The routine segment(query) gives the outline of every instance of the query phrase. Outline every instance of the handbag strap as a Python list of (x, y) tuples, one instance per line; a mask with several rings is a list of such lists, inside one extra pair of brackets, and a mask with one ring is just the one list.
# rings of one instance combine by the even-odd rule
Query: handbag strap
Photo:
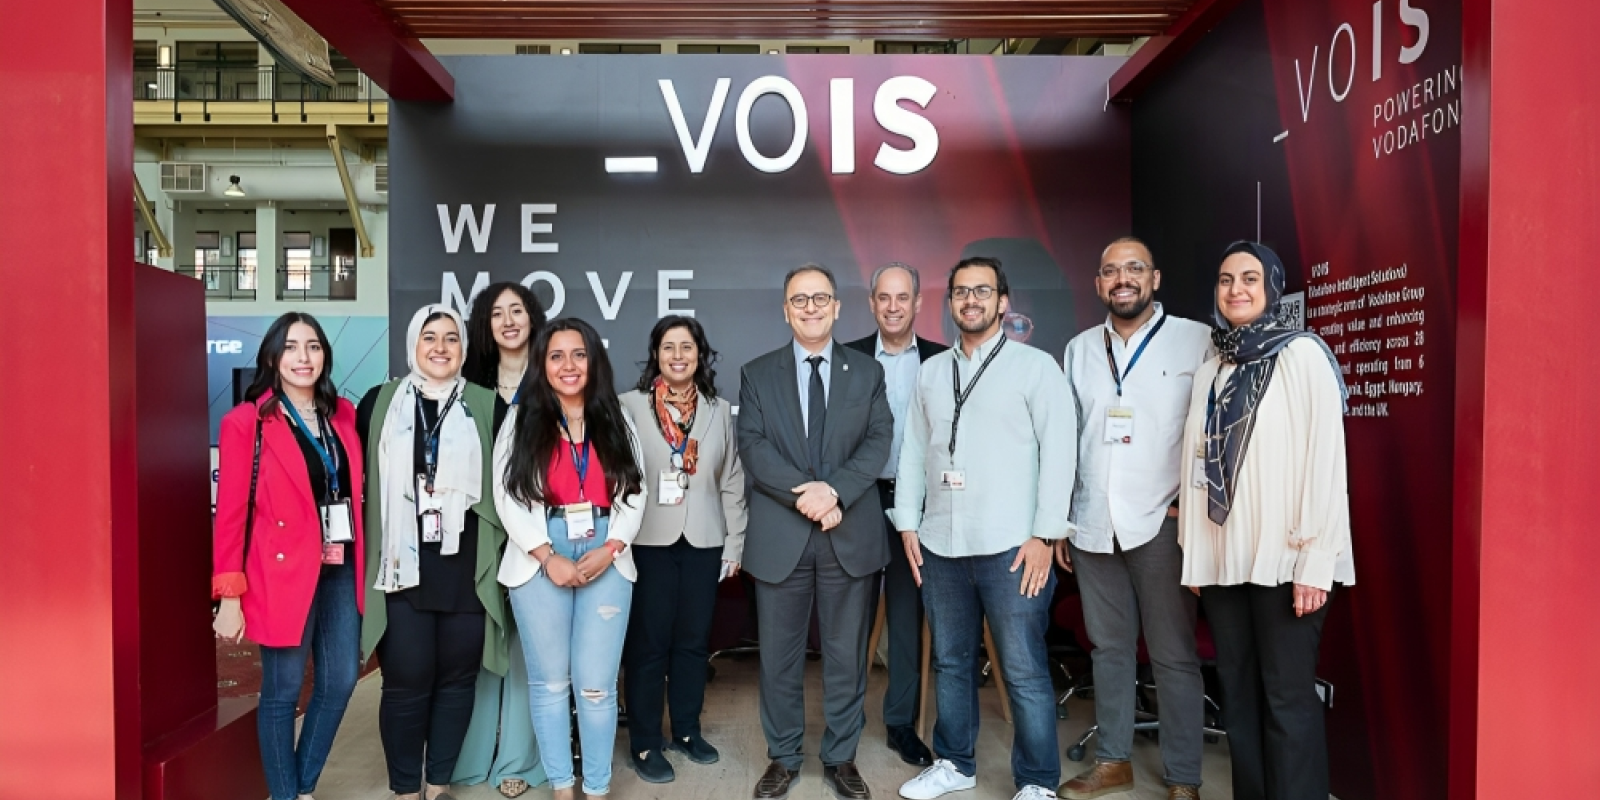
[(263, 421), (258, 412), (255, 429), (251, 479), (248, 497), (243, 549), (241, 553), (241, 571), (243, 573), (248, 556), (253, 526), (254, 509), (257, 490), (262, 444), (262, 431)]

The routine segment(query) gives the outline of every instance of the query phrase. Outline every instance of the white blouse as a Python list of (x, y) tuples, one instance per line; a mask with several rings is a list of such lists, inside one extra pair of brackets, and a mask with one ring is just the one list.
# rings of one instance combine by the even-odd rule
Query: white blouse
[(1290, 582), (1327, 590), (1334, 583), (1355, 584), (1351, 545), (1342, 396), (1323, 348), (1308, 338), (1298, 338), (1284, 348), (1257, 411), (1253, 432), (1237, 477), (1231, 512), (1225, 524), (1219, 527), (1209, 519), (1203, 460), (1196, 457), (1203, 445), (1207, 404), (1213, 384), (1219, 392), (1235, 367), (1212, 357), (1195, 375), (1184, 435), (1185, 448), (1180, 493), (1179, 540), (1184, 552), (1182, 583), (1186, 586), (1257, 584), (1271, 587)]

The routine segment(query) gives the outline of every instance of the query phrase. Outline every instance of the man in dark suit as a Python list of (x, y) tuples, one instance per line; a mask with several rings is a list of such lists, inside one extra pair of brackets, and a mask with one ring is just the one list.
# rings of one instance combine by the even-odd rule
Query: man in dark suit
[(740, 455), (755, 488), (750, 495), (744, 568), (755, 581), (761, 654), (760, 715), (772, 762), (755, 787), (754, 798), (772, 800), (786, 797), (803, 764), (805, 652), (813, 600), (818, 612), (822, 640), (825, 730), (820, 747), (825, 781), (841, 800), (868, 800), (870, 791), (853, 763), (864, 722), (867, 644), (875, 574), (889, 562), (889, 548), (882, 532), (884, 513), (874, 486), (888, 459), (893, 425), (881, 367), (873, 358), (835, 344), (831, 331), (839, 312), (835, 279), (827, 269), (810, 263), (791, 271), (784, 281), (783, 310), (794, 336), (790, 344), (747, 363), (742, 371), (738, 431)]
[[(909, 265), (897, 262), (877, 268), (869, 285), (869, 303), (879, 332), (845, 345), (875, 358), (884, 370), (886, 393), (894, 420), (891, 454), (877, 481), (880, 502), (886, 509), (894, 507), (894, 481), (908, 404), (916, 390), (918, 369), (923, 361), (949, 348), (916, 335), (914, 323), (921, 306), (919, 273)], [(889, 679), (882, 709), (889, 747), (909, 764), (926, 767), (932, 764), (932, 752), (916, 735), (915, 729), (920, 683), (919, 659), (922, 624), (921, 593), (913, 578), (898, 531), (886, 518), (883, 525), (891, 559), (884, 573), (885, 627), (889, 641), (888, 663)]]

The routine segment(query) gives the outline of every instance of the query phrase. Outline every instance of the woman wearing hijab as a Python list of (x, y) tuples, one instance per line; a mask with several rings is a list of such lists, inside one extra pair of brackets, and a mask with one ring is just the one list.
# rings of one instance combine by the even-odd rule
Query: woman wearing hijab
[(508, 667), (504, 600), (492, 577), (506, 539), (492, 500), (490, 463), (495, 394), (459, 377), (467, 338), (461, 317), (447, 306), (429, 305), (416, 312), (407, 329), (408, 375), (373, 389), (361, 402), (358, 417), (367, 453), (368, 474), (366, 515), (370, 578), (362, 636), (362, 655), (378, 654), (384, 677), (378, 722), (392, 789), (401, 800), (450, 800), (448, 788), (472, 712), (475, 682), (480, 667), (503, 675)]
[[(215, 519), (213, 596), (222, 601), (213, 625), (217, 637), (237, 642), (248, 636), (260, 645), (262, 684), (257, 721), (261, 757), (271, 800), (305, 800), (314, 791), (358, 678), (364, 541), (362, 519), (351, 511), (361, 507), (363, 469), (353, 406), (338, 396), (331, 377), (332, 354), (321, 326), (310, 314), (290, 312), (277, 319), (262, 338), (255, 377), (242, 403), (223, 418), (219, 434), (220, 470)], [(315, 653), (313, 689), (298, 744), (295, 737), (296, 712), (309, 656)]]
[[(485, 668), (478, 672), (472, 717), (451, 782), (468, 786), (490, 782), (503, 796), (514, 799), (545, 780), (529, 713), (527, 670), (515, 626), (507, 620), (509, 671), (503, 677)], [(468, 381), (496, 392), (494, 430), (498, 433), (510, 404), (514, 402), (528, 364), (532, 340), (545, 323), (544, 309), (530, 290), (516, 282), (501, 282), (486, 287), (474, 299), (468, 321), (469, 341), (463, 376)]]
[[(630, 758), (639, 777), (650, 783), (667, 783), (676, 776), (662, 749), (675, 749), (697, 764), (718, 762), (720, 753), (701, 736), (700, 716), (704, 701), (711, 625), (719, 580), (739, 573), (747, 517), (743, 470), (735, 444), (732, 405), (716, 396), (714, 364), (717, 356), (697, 319), (671, 315), (661, 318), (651, 331), (648, 361), (635, 390), (622, 395), (621, 403), (641, 435), (645, 475), (654, 482), (654, 498), (646, 507), (633, 550), (639, 572), (625, 649)], [(663, 740), (661, 720), (670, 695), (671, 740)]]
[(630, 545), (638, 531), (646, 499), (637, 434), (614, 393), (612, 369), (597, 331), (581, 320), (566, 317), (549, 323), (536, 339), (521, 399), (495, 443), (495, 500), (510, 539), (498, 576), (510, 595), (530, 675), (530, 710), (543, 764), (557, 800), (573, 800), (575, 782), (571, 745), (569, 702), (576, 701), (579, 736), (584, 754), (582, 791), (590, 799), (608, 794), (617, 718), (617, 678), (636, 575)]
[(1330, 793), (1322, 704), (1314, 687), (1320, 637), (1334, 583), (1353, 585), (1343, 421), (1345, 394), (1340, 368), (1323, 340), (1288, 323), (1280, 305), (1285, 283), (1284, 265), (1272, 249), (1243, 241), (1227, 248), (1217, 279), (1214, 342), (1219, 354), (1197, 371), (1184, 437), (1193, 454), (1183, 466), (1180, 537), (1184, 552), (1183, 583), (1199, 592), (1216, 641), (1224, 723), (1229, 735), (1234, 795), (1241, 800), (1326, 800)]

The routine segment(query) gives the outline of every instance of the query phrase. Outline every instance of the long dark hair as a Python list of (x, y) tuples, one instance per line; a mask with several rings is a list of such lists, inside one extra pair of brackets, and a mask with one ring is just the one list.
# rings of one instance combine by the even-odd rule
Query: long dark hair
[[(313, 330), (324, 351), (324, 363), (314, 386), (315, 406), (325, 416), (332, 417), (336, 410), (338, 394), (331, 377), (333, 366), (333, 349), (321, 325), (312, 315), (301, 312), (288, 312), (276, 319), (264, 334), (258, 352), (254, 377), (245, 394), (245, 401), (254, 403), (269, 391), (273, 392), (273, 402), (281, 401), (283, 394), (279, 365), (285, 351), (289, 331), (294, 324), (303, 322)], [(271, 408), (270, 404), (262, 409), (263, 413)]]
[(508, 281), (491, 284), (474, 297), (466, 324), (468, 345), (462, 375), (467, 381), (492, 390), (497, 389), (500, 351), (491, 329), (493, 306), (506, 291), (512, 291), (525, 306), (529, 319), (528, 342), (536, 335), (545, 324), (545, 310), (535, 294), (523, 284)]
[(650, 391), (655, 379), (660, 376), (659, 349), (666, 333), (675, 328), (685, 328), (690, 333), (698, 352), (698, 364), (693, 378), (699, 395), (713, 400), (716, 396), (714, 365), (718, 358), (718, 353), (711, 347), (702, 325), (695, 318), (678, 315), (669, 315), (659, 319), (650, 332), (648, 358), (642, 365), (643, 369), (635, 388), (644, 392)]
[(626, 418), (614, 390), (613, 371), (598, 332), (586, 322), (571, 317), (554, 320), (541, 328), (530, 350), (529, 368), (519, 389), (520, 399), (516, 412), (516, 428), (505, 481), (510, 497), (526, 505), (550, 505), (548, 494), (548, 471), (552, 453), (560, 444), (560, 424), (563, 414), (560, 398), (549, 384), (545, 364), (553, 334), (569, 331), (580, 333), (587, 353), (588, 369), (584, 395), (586, 433), (604, 472), (609, 494), (613, 500), (639, 492), (643, 477), (635, 461)]

